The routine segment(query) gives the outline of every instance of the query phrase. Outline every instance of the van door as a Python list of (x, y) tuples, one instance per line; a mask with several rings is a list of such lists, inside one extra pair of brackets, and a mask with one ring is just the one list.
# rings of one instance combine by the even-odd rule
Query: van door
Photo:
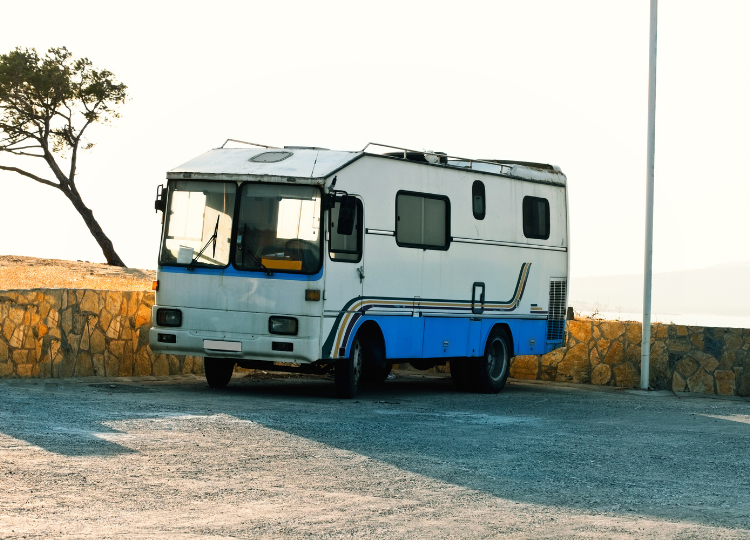
[(346, 356), (351, 339), (350, 333), (362, 312), (361, 303), (364, 276), (363, 243), (363, 216), (364, 212), (362, 200), (356, 196), (354, 226), (349, 234), (342, 234), (338, 224), (343, 201), (337, 200), (333, 208), (329, 210), (326, 228), (326, 271), (325, 275), (323, 357), (336, 358)]

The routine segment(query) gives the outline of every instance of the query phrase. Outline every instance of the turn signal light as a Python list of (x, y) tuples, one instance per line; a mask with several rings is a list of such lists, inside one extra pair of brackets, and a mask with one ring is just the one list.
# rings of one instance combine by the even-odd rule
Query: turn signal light
[(305, 293), (305, 297), (306, 301), (320, 301), (321, 297), (321, 291), (319, 290), (306, 290)]
[(154, 291), (158, 291), (159, 287), (159, 282), (158, 280), (154, 280), (153, 282), (152, 280), (152, 290)]

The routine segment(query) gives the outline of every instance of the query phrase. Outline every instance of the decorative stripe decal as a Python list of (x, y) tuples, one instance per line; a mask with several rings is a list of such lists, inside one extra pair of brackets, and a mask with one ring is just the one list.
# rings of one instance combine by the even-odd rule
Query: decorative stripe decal
[[(457, 301), (437, 299), (420, 299), (418, 305), (414, 306), (414, 298), (358, 297), (347, 302), (339, 313), (323, 345), (322, 358), (338, 358), (340, 349), (348, 344), (351, 334), (358, 320), (368, 311), (374, 308), (409, 309), (408, 314), (416, 308), (423, 312), (438, 312), (446, 310), (461, 312), (472, 313), (472, 304), (471, 300), (463, 301)], [(515, 310), (523, 295), (532, 263), (523, 263), (520, 270), (514, 293), (509, 301), (497, 302), (486, 302), (484, 306), (484, 312), (505, 312)]]

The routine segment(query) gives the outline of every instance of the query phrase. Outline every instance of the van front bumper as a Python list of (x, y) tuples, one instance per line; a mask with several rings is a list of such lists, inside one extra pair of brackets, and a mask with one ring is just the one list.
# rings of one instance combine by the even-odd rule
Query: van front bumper
[[(198, 331), (186, 330), (178, 328), (152, 327), (149, 334), (149, 346), (156, 354), (166, 354), (229, 358), (240, 360), (256, 360), (276, 362), (303, 363), (311, 363), (319, 360), (319, 339), (279, 335), (263, 336), (229, 334), (218, 337), (212, 331), (211, 335), (205, 335)], [(175, 341), (170, 343), (163, 340)]]

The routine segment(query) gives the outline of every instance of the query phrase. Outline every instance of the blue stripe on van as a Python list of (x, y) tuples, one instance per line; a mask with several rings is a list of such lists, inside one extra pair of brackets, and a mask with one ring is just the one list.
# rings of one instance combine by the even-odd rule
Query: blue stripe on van
[(268, 279), (298, 281), (317, 281), (321, 279), (323, 275), (323, 268), (317, 273), (313, 275), (274, 272), (269, 276), (265, 272), (238, 270), (231, 265), (226, 268), (214, 268), (196, 267), (192, 270), (188, 270), (186, 267), (168, 266), (161, 266), (157, 269), (161, 272), (180, 274), (187, 274), (238, 277), (261, 279)]

